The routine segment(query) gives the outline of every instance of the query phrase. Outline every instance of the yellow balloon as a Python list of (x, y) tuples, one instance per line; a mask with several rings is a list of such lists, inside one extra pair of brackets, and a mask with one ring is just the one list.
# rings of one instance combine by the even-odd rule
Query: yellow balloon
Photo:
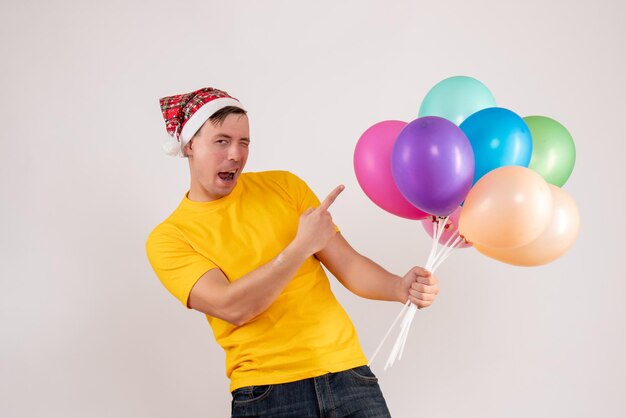
[(506, 166), (495, 169), (483, 176), (471, 189), (464, 203), (459, 222), (459, 231), (467, 240), (482, 247), (501, 248), (513, 248), (528, 244), (534, 240), (547, 228), (552, 210), (552, 195), (547, 182), (537, 173), (525, 167), (515, 166)]
[(528, 244), (517, 248), (503, 249), (485, 247), (475, 244), (475, 248), (484, 255), (506, 263), (521, 266), (536, 266), (548, 263), (563, 255), (575, 242), (579, 229), (579, 212), (573, 199), (564, 191), (558, 187), (549, 184), (553, 200), (553, 208), (548, 228), (536, 239)]

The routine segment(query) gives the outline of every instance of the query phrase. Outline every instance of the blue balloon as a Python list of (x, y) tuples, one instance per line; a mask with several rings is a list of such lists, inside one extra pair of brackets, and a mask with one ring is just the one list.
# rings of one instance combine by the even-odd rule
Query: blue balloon
[(475, 159), (475, 165), (474, 184), (484, 175), (490, 171), (503, 166), (519, 166), (528, 167), (532, 154), (532, 139), (530, 130), (522, 118), (515, 113), (507, 109), (496, 107), (481, 110), (469, 116), (460, 126), (461, 130), (465, 133), (472, 146)]

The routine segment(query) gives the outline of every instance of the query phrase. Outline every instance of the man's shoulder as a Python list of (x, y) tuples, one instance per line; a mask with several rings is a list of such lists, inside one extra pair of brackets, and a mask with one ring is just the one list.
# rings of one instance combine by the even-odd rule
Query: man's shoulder
[(171, 222), (165, 220), (159, 224), (151, 231), (146, 240), (145, 245), (146, 251), (149, 257), (153, 255), (161, 252), (173, 244), (177, 243), (184, 242), (184, 236), (178, 228)]
[(299, 177), (291, 172), (283, 170), (275, 170), (271, 171), (248, 173), (246, 188), (250, 190), (256, 190), (256, 193), (251, 194), (265, 201), (273, 197), (295, 204), (300, 201), (302, 197), (308, 194), (309, 188), (307, 184)]
[(184, 217), (186, 211), (184, 209), (184, 200), (164, 219), (157, 225), (152, 230), (148, 236), (147, 242), (153, 242), (163, 240), (181, 239), (184, 235), (181, 229), (179, 218)]
[(176, 213), (178, 209), (173, 212), (165, 219), (153, 228), (148, 237), (154, 236), (165, 235), (173, 236), (174, 235), (181, 235), (181, 231), (176, 221)]
[(305, 183), (302, 179), (292, 172), (284, 170), (268, 170), (270, 171), (250, 172), (242, 174), (247, 181), (261, 183), (273, 183), (285, 186), (299, 185)]
[(244, 173), (241, 175), (249, 178), (262, 179), (273, 180), (271, 179), (278, 180), (292, 178), (297, 176), (291, 172), (286, 170), (266, 170), (268, 171), (248, 172)]

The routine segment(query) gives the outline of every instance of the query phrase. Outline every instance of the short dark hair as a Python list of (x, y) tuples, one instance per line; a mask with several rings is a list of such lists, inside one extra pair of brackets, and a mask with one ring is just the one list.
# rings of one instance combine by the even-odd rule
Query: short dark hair
[(232, 106), (228, 106), (221, 109), (216, 112), (208, 119), (214, 126), (221, 125), (228, 115), (232, 114), (245, 115), (248, 113), (243, 109), (238, 107)]

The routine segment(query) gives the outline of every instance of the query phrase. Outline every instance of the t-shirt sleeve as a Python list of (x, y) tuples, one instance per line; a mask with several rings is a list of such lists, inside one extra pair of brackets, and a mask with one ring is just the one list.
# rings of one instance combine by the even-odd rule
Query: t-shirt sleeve
[[(304, 181), (294, 174), (287, 172), (288, 176), (287, 177), (290, 187), (294, 192), (295, 200), (298, 211), (301, 214), (310, 208), (317, 208), (321, 204), (319, 199)], [(339, 228), (335, 225), (335, 229), (339, 232)]]
[(316, 208), (320, 205), (320, 201), (314, 193), (304, 181), (292, 173), (288, 173), (287, 180), (290, 188), (294, 193), (295, 203), (300, 214), (311, 208)]
[(146, 250), (149, 261), (156, 274), (166, 289), (188, 308), (188, 301), (191, 290), (203, 274), (212, 269), (217, 267), (214, 263), (194, 250), (181, 233), (174, 227), (161, 224), (151, 233), (146, 243)]

